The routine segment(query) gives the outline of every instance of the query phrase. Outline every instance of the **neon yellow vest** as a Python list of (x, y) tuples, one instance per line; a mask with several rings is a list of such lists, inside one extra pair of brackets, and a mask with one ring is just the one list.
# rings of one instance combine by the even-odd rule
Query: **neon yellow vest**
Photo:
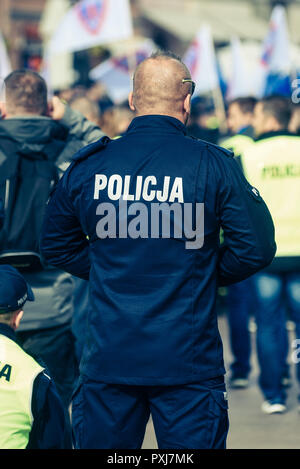
[(287, 256), (288, 257), (300, 256), (300, 138), (295, 136), (276, 136), (258, 141), (244, 151), (242, 158), (242, 162), (246, 178), (259, 190), (269, 209), (273, 219), (275, 227), (275, 238), (277, 245), (277, 257)]
[(33, 421), (31, 410), (31, 402), (34, 379), (43, 369), (34, 359), (27, 354), (12, 340), (3, 335), (0, 335), (0, 449), (23, 449), (27, 446)]
[(220, 143), (221, 146), (225, 148), (234, 152), (235, 156), (237, 156), (242, 155), (246, 148), (250, 145), (254, 143), (254, 140), (250, 137), (246, 135), (238, 134), (236, 135), (226, 139)]

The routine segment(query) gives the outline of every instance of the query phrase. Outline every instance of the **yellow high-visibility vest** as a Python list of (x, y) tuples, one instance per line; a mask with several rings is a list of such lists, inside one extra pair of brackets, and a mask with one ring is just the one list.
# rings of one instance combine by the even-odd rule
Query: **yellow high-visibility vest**
[(242, 155), (245, 150), (249, 145), (254, 143), (254, 140), (250, 137), (246, 135), (241, 134), (237, 134), (224, 140), (219, 145), (223, 147), (234, 152), (235, 156), (239, 156)]
[(288, 257), (300, 256), (300, 138), (296, 136), (282, 135), (263, 139), (246, 148), (242, 155), (242, 164), (244, 169), (245, 175), (249, 182), (259, 190), (269, 209), (273, 219), (275, 227), (275, 238), (277, 245), (277, 257), (287, 256)]
[(33, 384), (36, 377), (43, 369), (33, 358), (26, 353), (14, 341), (3, 335), (0, 335), (0, 449), (25, 449), (28, 443), (33, 421), (31, 406)]

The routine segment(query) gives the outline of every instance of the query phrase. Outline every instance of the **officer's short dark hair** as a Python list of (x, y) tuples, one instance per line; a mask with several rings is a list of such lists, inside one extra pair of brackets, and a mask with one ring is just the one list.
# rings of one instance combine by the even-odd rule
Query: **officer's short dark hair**
[(25, 111), (26, 112), (39, 115), (46, 115), (48, 107), (47, 102), (47, 86), (45, 80), (37, 73), (31, 70), (23, 69), (12, 71), (5, 79), (6, 95), (6, 100), (8, 105), (16, 109)]
[(240, 110), (243, 114), (253, 113), (257, 100), (256, 98), (251, 96), (246, 96), (248, 97), (242, 97), (236, 98), (232, 100), (228, 103), (228, 107), (229, 106), (233, 104), (237, 104), (239, 106)]
[(281, 96), (269, 96), (259, 100), (262, 104), (263, 110), (264, 113), (272, 116), (275, 118), (282, 128), (286, 129), (290, 121), (292, 113), (292, 107), (288, 98)]

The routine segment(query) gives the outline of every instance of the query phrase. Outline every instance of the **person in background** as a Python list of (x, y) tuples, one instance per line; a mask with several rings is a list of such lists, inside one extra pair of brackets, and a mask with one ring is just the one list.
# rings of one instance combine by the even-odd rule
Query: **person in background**
[(237, 157), (242, 153), (244, 147), (253, 142), (254, 136), (254, 131), (252, 123), (254, 110), (257, 100), (251, 96), (236, 98), (228, 103), (227, 112), (227, 126), (232, 136), (222, 140), (218, 143), (226, 148), (232, 149)]
[(107, 131), (107, 135), (112, 138), (118, 138), (122, 136), (127, 130), (134, 116), (134, 114), (130, 108), (129, 109), (128, 103), (123, 103), (125, 104), (116, 105), (112, 108), (111, 123), (110, 130)]
[(99, 126), (100, 122), (101, 113), (100, 112), (100, 108), (96, 103), (85, 96), (77, 96), (75, 95), (68, 103), (70, 107), (74, 110), (79, 112), (89, 121)]
[[(69, 165), (74, 152), (103, 135), (98, 127), (85, 119), (83, 115), (62, 103), (57, 96), (47, 103), (47, 87), (43, 78), (33, 71), (23, 69), (14, 71), (5, 78), (6, 92), (6, 102), (1, 104), (2, 119), (0, 123), (0, 153), (1, 157), (0, 172), (2, 178), (6, 168), (15, 160), (19, 159), (18, 171), (22, 171), (22, 185), (28, 180), (28, 184), (21, 196), (18, 192), (21, 184), (14, 186), (14, 179), (9, 186), (6, 181), (1, 181), (4, 196), (8, 208), (4, 212), (4, 226), (0, 231), (1, 249), (32, 252), (33, 235), (37, 235), (36, 246), (38, 251), (39, 233), (42, 216), (36, 217), (37, 210), (43, 214), (45, 206), (41, 206), (40, 198), (41, 190), (52, 190), (46, 186), (49, 176), (49, 167), (55, 178), (55, 166), (62, 168)], [(78, 375), (78, 365), (74, 349), (74, 339), (71, 329), (73, 306), (73, 281), (71, 275), (45, 264), (42, 259), (38, 270), (22, 272), (32, 287), (37, 301), (27, 310), (26, 304), (24, 318), (17, 332), (18, 339), (25, 350), (46, 365), (49, 370), (66, 409), (68, 409), (74, 385)], [(15, 257), (11, 264), (23, 266), (22, 260)], [(13, 189), (15, 186), (16, 194), (12, 197), (5, 188)], [(6, 251), (3, 258), (5, 263), (9, 263)], [(29, 217), (29, 203), (32, 210)], [(40, 180), (40, 186), (35, 186)]]
[(10, 265), (0, 265), (0, 272), (0, 449), (72, 449), (71, 439), (65, 440), (67, 424), (65, 420), (64, 408), (53, 381), (48, 375), (48, 371), (28, 354), (19, 346), (15, 332), (18, 328), (23, 315), (23, 308), (26, 301), (34, 302), (34, 295), (31, 288), (20, 273)]
[[(159, 51), (141, 63), (136, 69), (128, 104), (136, 116), (123, 137), (111, 140), (107, 137), (79, 151), (53, 193), (46, 210), (41, 239), (41, 250), (48, 262), (90, 282), (90, 303), (86, 341), (80, 366), (81, 377), (72, 402), (72, 418), (75, 448), (136, 449), (141, 447), (148, 418), (152, 415), (159, 448), (225, 448), (228, 429), (228, 418), (222, 343), (218, 328), (216, 305), (217, 288), (244, 279), (271, 263), (276, 250), (273, 222), (265, 203), (245, 179), (230, 152), (207, 142), (188, 137), (186, 128), (194, 85), (190, 73), (179, 57), (169, 52)], [(205, 227), (196, 215), (199, 239), (187, 231), (175, 234), (175, 213), (169, 213), (170, 233), (159, 223), (148, 224), (148, 214), (158, 207), (185, 210), (192, 207), (197, 211), (204, 204)], [(224, 245), (220, 250), (219, 237), (221, 225), (224, 231)], [(124, 199), (128, 201), (129, 218), (124, 211)], [(192, 222), (191, 217), (184, 214), (186, 221)]]
[(212, 143), (217, 144), (219, 139), (219, 131), (218, 124), (215, 112), (214, 105), (211, 99), (205, 96), (198, 96), (193, 99), (191, 105), (191, 112), (187, 126), (187, 130), (189, 135), (193, 137), (201, 139)]
[[(83, 279), (77, 277), (73, 277), (73, 282), (74, 286), (73, 293), (73, 305), (72, 328), (73, 335), (75, 339), (75, 351), (78, 362), (80, 362), (84, 345), (85, 337), (85, 325), (88, 314), (89, 302), (89, 282)], [(95, 97), (91, 93), (91, 98), (86, 97), (86, 95), (78, 95), (78, 94), (69, 100), (69, 106), (74, 110), (79, 112), (89, 121), (99, 126), (101, 117), (100, 107), (96, 101), (91, 99)], [(99, 139), (104, 135), (99, 129)]]
[[(288, 376), (287, 362), (288, 348), (288, 336), (286, 326), (286, 321), (289, 316), (295, 323), (296, 338), (300, 339), (300, 171), (300, 138), (288, 130), (291, 117), (291, 106), (288, 99), (280, 96), (269, 96), (259, 101), (254, 108), (253, 125), (257, 141), (252, 145), (246, 148), (242, 155), (241, 160), (245, 175), (261, 192), (269, 207), (274, 221), (276, 237), (277, 251), (275, 258), (268, 268), (253, 277), (256, 307), (257, 341), (257, 351), (260, 370), (259, 384), (265, 400), (262, 405), (262, 411), (268, 414), (285, 412), (286, 408), (286, 391), (284, 385)], [(300, 365), (296, 366), (297, 379), (300, 387)]]
[[(251, 369), (251, 335), (249, 329), (249, 320), (255, 311), (255, 307), (253, 299), (254, 294), (253, 290), (252, 279), (251, 277), (243, 281), (236, 283), (228, 287), (226, 301), (228, 318), (230, 343), (233, 361), (230, 367), (231, 370), (230, 383), (231, 388), (245, 389), (249, 384), (249, 376)], [(252, 97), (243, 97), (235, 99), (228, 104), (227, 125), (232, 136), (220, 142), (220, 145), (234, 152), (235, 157), (240, 162), (241, 155), (247, 146), (253, 144), (254, 131), (252, 125), (254, 108), (256, 103), (256, 99)]]

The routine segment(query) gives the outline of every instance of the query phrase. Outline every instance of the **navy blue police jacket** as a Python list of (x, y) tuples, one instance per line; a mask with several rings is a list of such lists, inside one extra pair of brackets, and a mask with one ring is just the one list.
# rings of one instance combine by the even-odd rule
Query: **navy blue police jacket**
[[(221, 337), (218, 330), (216, 307), (217, 287), (243, 280), (269, 264), (275, 255), (274, 226), (268, 209), (257, 190), (248, 183), (230, 152), (212, 144), (186, 136), (186, 127), (176, 118), (160, 115), (148, 115), (134, 118), (124, 136), (113, 141), (105, 137), (79, 151), (53, 193), (46, 210), (41, 239), (41, 251), (46, 261), (78, 277), (89, 280), (90, 290), (90, 304), (86, 327), (86, 341), (80, 366), (82, 374), (93, 380), (134, 385), (170, 385), (192, 383), (225, 374)], [(166, 209), (163, 217), (165, 224), (156, 218), (158, 207)], [(220, 246), (220, 228), (224, 231), (224, 245)]]

